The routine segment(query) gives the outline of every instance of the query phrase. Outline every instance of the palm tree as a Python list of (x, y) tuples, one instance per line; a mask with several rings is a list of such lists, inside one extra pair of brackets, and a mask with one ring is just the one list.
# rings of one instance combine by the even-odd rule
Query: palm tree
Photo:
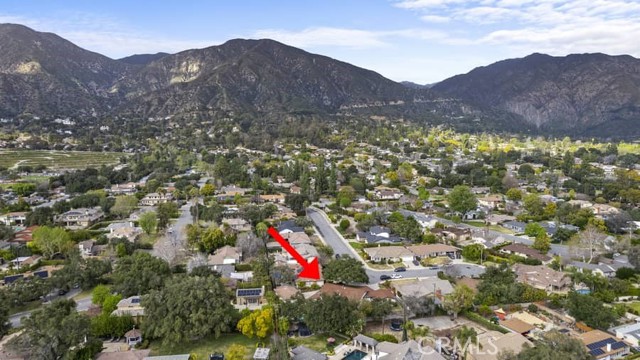
[[(454, 337), (456, 339), (456, 343), (454, 345), (454, 350), (459, 347), (458, 351), (461, 350), (463, 351), (463, 359), (466, 359), (467, 354), (470, 346), (477, 342), (477, 333), (475, 329), (471, 327), (467, 327), (466, 325), (460, 328), (456, 333)], [(480, 347), (479, 343), (477, 347)]]

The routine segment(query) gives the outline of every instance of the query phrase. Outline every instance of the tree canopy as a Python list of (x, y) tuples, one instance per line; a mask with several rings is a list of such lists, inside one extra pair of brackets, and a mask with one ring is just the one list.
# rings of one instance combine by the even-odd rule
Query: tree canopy
[(447, 197), (448, 203), (451, 210), (464, 214), (472, 210), (475, 210), (477, 206), (477, 199), (475, 195), (468, 186), (459, 185), (454, 187)]
[(238, 318), (238, 314), (231, 304), (230, 298), (224, 286), (217, 277), (177, 276), (168, 281), (165, 287), (159, 290), (153, 290), (142, 299), (142, 305), (145, 309), (145, 320), (142, 328), (145, 335), (150, 338), (160, 338), (164, 344), (175, 344), (193, 340), (212, 334), (218, 338), (221, 333), (231, 331)]
[(368, 283), (368, 277), (364, 268), (363, 264), (359, 261), (350, 257), (341, 257), (343, 258), (331, 260), (323, 269), (322, 272), (325, 280), (333, 282), (349, 284), (356, 283)]
[(135, 252), (133, 255), (120, 258), (116, 266), (112, 276), (114, 285), (113, 289), (125, 297), (144, 294), (154, 289), (161, 289), (166, 278), (170, 276), (171, 272), (169, 266), (166, 262), (147, 253), (143, 252)]

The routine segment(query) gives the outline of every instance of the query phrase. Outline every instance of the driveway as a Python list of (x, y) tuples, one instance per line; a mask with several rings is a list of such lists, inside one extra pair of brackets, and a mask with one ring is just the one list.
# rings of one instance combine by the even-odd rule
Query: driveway
[[(326, 244), (333, 248), (335, 254), (346, 255), (359, 260), (364, 264), (366, 272), (369, 278), (369, 283), (374, 284), (380, 282), (380, 276), (385, 275), (399, 274), (404, 278), (430, 277), (437, 276), (438, 271), (442, 271), (444, 269), (412, 268), (402, 272), (396, 273), (392, 270), (379, 270), (370, 268), (364, 261), (333, 226), (323, 211), (315, 208), (307, 208), (307, 215), (314, 224), (319, 234)], [(484, 272), (484, 267), (470, 264), (451, 264), (451, 271), (459, 276), (478, 276)]]

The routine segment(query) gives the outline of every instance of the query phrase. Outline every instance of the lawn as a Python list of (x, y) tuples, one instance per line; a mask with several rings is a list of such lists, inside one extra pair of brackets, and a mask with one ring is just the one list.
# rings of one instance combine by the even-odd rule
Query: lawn
[(632, 302), (634, 303), (630, 303), (626, 304), (628, 307), (640, 313), (640, 302)]
[(300, 337), (290, 338), (289, 341), (291, 347), (302, 345), (311, 349), (315, 350), (319, 352), (326, 352), (330, 350), (327, 346), (327, 340), (330, 336), (336, 339), (335, 346), (347, 340), (347, 338), (343, 336), (335, 334), (328, 335), (326, 334), (317, 334), (312, 336), (304, 337)]
[(55, 151), (43, 150), (12, 150), (2, 149), (0, 152), (0, 167), (4, 167), (9, 168), (21, 165), (29, 166), (44, 165), (51, 169), (57, 169), (61, 168), (70, 169), (79, 169), (89, 167), (99, 167), (102, 165), (110, 165), (118, 163), (120, 157), (127, 154), (122, 153), (104, 152)]
[(365, 245), (359, 242), (349, 242), (349, 243), (355, 250), (359, 252), (363, 250)]
[(250, 339), (241, 334), (234, 333), (223, 334), (217, 339), (212, 335), (196, 341), (192, 341), (172, 347), (164, 346), (159, 342), (153, 342), (150, 347), (152, 356), (161, 355), (189, 354), (196, 355), (196, 359), (208, 359), (210, 354), (217, 352), (225, 354), (230, 346), (236, 344), (242, 345), (247, 348), (246, 357), (252, 356), (259, 341), (256, 339)]

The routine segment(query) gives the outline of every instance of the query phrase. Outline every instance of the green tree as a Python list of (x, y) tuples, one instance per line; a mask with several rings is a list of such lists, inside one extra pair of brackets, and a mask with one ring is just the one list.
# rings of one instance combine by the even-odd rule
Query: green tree
[(591, 295), (583, 295), (573, 292), (571, 292), (567, 298), (567, 302), (566, 307), (570, 315), (574, 317), (578, 321), (582, 321), (591, 327), (604, 330), (609, 328), (616, 320), (616, 315), (611, 308), (603, 306), (603, 302)]
[(544, 233), (538, 234), (535, 238), (532, 248), (533, 248), (539, 251), (544, 254), (546, 254), (551, 248), (551, 240), (550, 238), (545, 231)]
[(110, 210), (111, 214), (112, 214), (119, 218), (124, 218), (130, 215), (137, 206), (139, 200), (133, 195), (126, 196), (119, 196), (115, 198), (115, 202), (113, 206)]
[(98, 305), (98, 306), (102, 306), (105, 300), (110, 293), (110, 290), (108, 286), (102, 284), (95, 287), (92, 292), (92, 303)]
[(122, 296), (118, 294), (110, 294), (105, 297), (105, 298), (102, 304), (102, 312), (105, 314), (110, 314), (115, 310), (117, 309), (117, 304), (122, 300)]
[(454, 338), (455, 340), (453, 348), (454, 352), (463, 352), (463, 358), (465, 358), (468, 352), (474, 344), (477, 344), (477, 333), (475, 328), (464, 325), (459, 329), (455, 333)]
[(384, 325), (384, 321), (387, 316), (391, 314), (395, 305), (392, 301), (388, 299), (378, 298), (374, 298), (373, 300), (368, 302), (364, 302), (361, 306), (362, 310), (366, 316), (370, 317), (376, 321), (382, 322), (382, 333), (384, 334), (385, 327)]
[(246, 358), (247, 349), (242, 345), (236, 344), (232, 344), (228, 349), (226, 354), (225, 355), (225, 359), (230, 360), (245, 360)]
[(506, 193), (507, 200), (508, 199), (512, 201), (519, 201), (522, 199), (523, 195), (521, 190), (517, 188), (510, 188)]
[(447, 199), (451, 210), (464, 214), (468, 212), (477, 208), (477, 199), (475, 195), (468, 186), (459, 185), (454, 187), (452, 191), (448, 195)]
[(449, 313), (453, 314), (455, 320), (460, 312), (469, 308), (473, 303), (474, 297), (474, 293), (472, 289), (465, 285), (458, 285), (451, 294), (446, 295), (443, 302), (443, 306)]
[(482, 255), (483, 255), (484, 250), (484, 246), (480, 244), (472, 244), (470, 245), (465, 246), (462, 250), (462, 257), (468, 261), (475, 262), (480, 260)]
[(143, 252), (137, 252), (132, 255), (120, 258), (113, 273), (113, 290), (125, 297), (144, 294), (153, 289), (159, 289), (163, 287), (165, 279), (169, 277), (171, 273), (169, 266), (166, 262), (147, 253)]
[(364, 325), (364, 319), (362, 314), (358, 309), (358, 304), (344, 297), (337, 295), (322, 295), (319, 299), (308, 302), (304, 316), (305, 321), (311, 330), (316, 333), (340, 333), (350, 335), (354, 335), (361, 331)]
[(348, 219), (342, 219), (340, 222), (339, 226), (342, 231), (344, 231), (348, 229), (350, 225), (350, 223)]
[(66, 254), (74, 248), (74, 244), (68, 232), (64, 229), (60, 227), (56, 227), (52, 228), (47, 226), (42, 226), (33, 231), (33, 240), (32, 245), (37, 249), (42, 252), (43, 256), (48, 258), (57, 253), (61, 253)]
[(529, 194), (524, 197), (523, 203), (524, 207), (531, 216), (538, 217), (544, 214), (545, 205), (537, 194)]
[(368, 277), (362, 263), (354, 258), (348, 257), (344, 257), (339, 259), (335, 259), (329, 262), (323, 269), (323, 275), (326, 281), (349, 284), (356, 283), (368, 283)]
[(250, 338), (257, 337), (262, 340), (266, 339), (274, 331), (274, 312), (272, 307), (266, 307), (260, 310), (256, 310), (249, 313), (240, 320), (237, 325), (237, 329), (244, 335)]
[(543, 227), (538, 223), (528, 223), (525, 227), (525, 235), (535, 238), (544, 234), (546, 234), (546, 231), (544, 227)]
[(12, 189), (16, 195), (21, 196), (28, 196), (35, 192), (36, 188), (36, 185), (32, 183), (17, 183), (13, 185), (12, 184)]
[(0, 304), (0, 337), (6, 335), (9, 330), (11, 327), (11, 325), (9, 321), (9, 308), (7, 304), (3, 302), (3, 303)]
[(169, 280), (165, 286), (159, 290), (153, 290), (142, 299), (142, 305), (145, 309), (145, 319), (142, 329), (148, 338), (162, 339), (163, 344), (177, 344), (201, 338), (212, 334), (217, 338), (224, 332), (230, 331), (238, 318), (237, 312), (231, 304), (231, 300), (222, 282), (217, 277), (179, 276)]
[(74, 359), (70, 356), (73, 347), (77, 351), (85, 346), (85, 339), (92, 340), (89, 333), (89, 319), (85, 316), (78, 313), (75, 308), (76, 304), (73, 300), (63, 299), (58, 299), (51, 304), (34, 310), (29, 317), (23, 320), (24, 332), (16, 338), (12, 345), (24, 353), (29, 354), (29, 358), (48, 360), (67, 359)]
[(139, 219), (139, 225), (146, 234), (149, 235), (155, 230), (158, 224), (158, 221), (156, 213), (152, 211), (150, 211), (142, 214)]
[(204, 196), (211, 196), (215, 194), (215, 191), (216, 189), (214, 185), (209, 183), (207, 183), (203, 185), (203, 186), (200, 190), (200, 194)]

